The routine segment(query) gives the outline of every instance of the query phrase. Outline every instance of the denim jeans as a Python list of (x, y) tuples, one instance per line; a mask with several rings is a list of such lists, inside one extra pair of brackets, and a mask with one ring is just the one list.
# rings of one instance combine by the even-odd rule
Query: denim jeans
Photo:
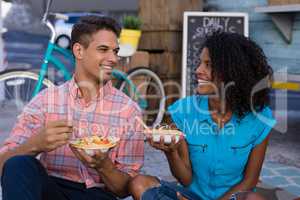
[(144, 192), (141, 198), (143, 200), (177, 200), (177, 192), (178, 192), (184, 197), (190, 200), (201, 200), (201, 198), (199, 197), (194, 193), (186, 188), (183, 187), (178, 185), (175, 183), (168, 182), (161, 180), (160, 181), (160, 185), (156, 187), (151, 188)]
[(2, 196), (3, 200), (70, 200), (114, 200), (117, 198), (112, 194), (104, 189), (98, 188), (86, 188), (84, 183), (79, 183), (51, 176), (48, 175), (45, 169), (39, 161), (35, 157), (31, 156), (16, 156), (7, 160), (4, 165), (1, 179), (2, 191)]

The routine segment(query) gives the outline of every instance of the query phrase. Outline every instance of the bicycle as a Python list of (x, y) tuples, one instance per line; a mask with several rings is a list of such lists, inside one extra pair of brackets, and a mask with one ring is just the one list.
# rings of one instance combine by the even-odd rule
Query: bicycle
[[(69, 60), (74, 64), (74, 59), (71, 53), (55, 44), (55, 39), (56, 33), (53, 25), (48, 18), (52, 16), (56, 19), (62, 19), (67, 20), (67, 16), (57, 13), (50, 13), (49, 11), (52, 1), (53, 0), (48, 0), (45, 12), (42, 19), (42, 24), (46, 25), (50, 30), (51, 34), (41, 67), (40, 66), (39, 73), (32, 72), (26, 69), (20, 69), (6, 70), (0, 73), (0, 85), (2, 84), (4, 88), (4, 99), (0, 105), (1, 114), (8, 110), (16, 114), (20, 113), (26, 103), (28, 103), (40, 90), (56, 85), (48, 78), (49, 63), (53, 64), (54, 68), (62, 73), (65, 81), (71, 79), (72, 75), (61, 61), (53, 55), (53, 52), (57, 52)], [(116, 82), (115, 87), (125, 92), (130, 97), (139, 104), (143, 111), (143, 118), (148, 126), (155, 127), (161, 123), (165, 109), (165, 94), (163, 85), (159, 77), (147, 67), (136, 67), (126, 73), (119, 70), (114, 69), (112, 75)], [(120, 57), (125, 56), (127, 60), (135, 52), (130, 52), (130, 56), (126, 50), (124, 55), (119, 55)]]

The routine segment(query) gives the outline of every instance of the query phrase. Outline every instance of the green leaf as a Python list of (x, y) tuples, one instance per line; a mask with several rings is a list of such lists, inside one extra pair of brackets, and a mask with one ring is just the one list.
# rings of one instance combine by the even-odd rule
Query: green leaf
[(135, 16), (131, 15), (127, 16), (126, 15), (123, 19), (123, 28), (125, 29), (129, 29), (140, 30), (141, 28), (142, 23), (141, 19)]

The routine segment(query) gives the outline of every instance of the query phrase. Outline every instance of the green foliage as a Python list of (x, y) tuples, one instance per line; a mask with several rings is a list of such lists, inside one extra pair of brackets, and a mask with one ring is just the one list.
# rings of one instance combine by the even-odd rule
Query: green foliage
[(135, 16), (129, 15), (130, 16), (125, 16), (123, 19), (123, 28), (125, 29), (129, 29), (140, 30), (141, 28), (142, 23), (140, 18), (139, 18)]

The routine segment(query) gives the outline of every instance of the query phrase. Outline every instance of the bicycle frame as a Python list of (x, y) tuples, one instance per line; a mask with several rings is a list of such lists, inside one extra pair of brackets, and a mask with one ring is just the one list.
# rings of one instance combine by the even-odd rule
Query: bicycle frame
[(49, 62), (52, 63), (56, 70), (58, 70), (62, 72), (65, 80), (69, 80), (73, 77), (72, 76), (66, 68), (64, 64), (57, 58), (52, 55), (53, 51), (55, 51), (61, 54), (69, 60), (70, 60), (73, 66), (75, 64), (73, 56), (69, 51), (62, 48), (58, 46), (50, 41), (48, 44), (46, 52), (44, 58), (43, 63), (41, 66), (39, 73), (39, 79), (37, 84), (35, 87), (33, 95), (34, 96), (39, 92), (42, 86), (42, 83), (44, 79), (47, 74), (48, 70), (48, 66)]
[[(116, 78), (118, 80), (122, 80), (126, 82), (130, 87), (132, 90), (134, 95), (133, 99), (135, 102), (136, 100), (138, 104), (142, 109), (146, 109), (148, 106), (148, 105), (147, 101), (143, 98), (142, 98), (140, 93), (137, 89), (133, 82), (129, 79), (127, 78), (127, 74), (121, 71), (114, 69), (112, 72), (112, 76)], [(129, 94), (130, 92), (125, 87), (125, 91), (122, 91), (129, 96), (130, 96)]]

